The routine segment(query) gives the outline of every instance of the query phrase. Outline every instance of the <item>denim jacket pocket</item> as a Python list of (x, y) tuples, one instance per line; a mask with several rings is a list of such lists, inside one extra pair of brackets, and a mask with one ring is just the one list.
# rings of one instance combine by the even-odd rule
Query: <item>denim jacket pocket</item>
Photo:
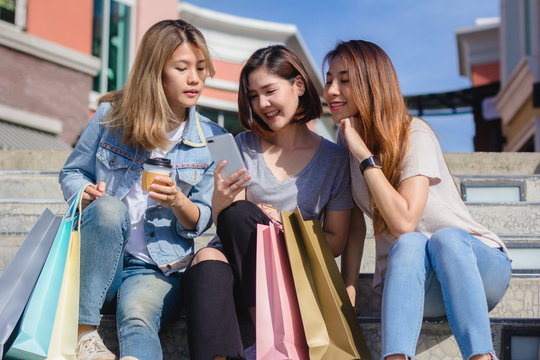
[(196, 186), (203, 178), (205, 173), (209, 166), (206, 164), (181, 164), (175, 169), (177, 180), (177, 185), (181, 190), (184, 194), (188, 194), (192, 187)]
[(96, 158), (109, 170), (115, 170), (126, 169), (132, 164), (132, 160), (125, 157), (111, 150), (101, 146), (97, 149)]

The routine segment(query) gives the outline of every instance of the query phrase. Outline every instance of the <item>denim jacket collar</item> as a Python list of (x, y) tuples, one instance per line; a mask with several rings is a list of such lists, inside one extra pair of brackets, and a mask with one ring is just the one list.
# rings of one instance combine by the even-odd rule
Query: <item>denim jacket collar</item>
[(194, 147), (202, 147), (206, 146), (206, 141), (201, 128), (198, 116), (194, 105), (188, 109), (189, 113), (188, 121), (186, 125), (186, 128), (182, 136), (181, 141), (187, 145)]

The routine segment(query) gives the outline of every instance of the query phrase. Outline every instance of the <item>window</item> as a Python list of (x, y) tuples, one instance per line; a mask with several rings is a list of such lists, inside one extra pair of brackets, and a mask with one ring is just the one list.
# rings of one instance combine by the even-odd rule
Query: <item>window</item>
[(524, 182), (502, 181), (488, 181), (484, 182), (480, 181), (466, 181), (461, 183), (461, 192), (463, 200), (469, 202), (516, 202), (525, 201), (525, 193)]
[(505, 326), (502, 331), (501, 338), (501, 358), (507, 360), (523, 360), (538, 359), (540, 356), (540, 328), (532, 326), (528, 327), (509, 326)]
[(523, 6), (524, 28), (524, 37), (525, 55), (530, 56), (531, 54), (531, 23), (530, 4), (529, 0), (524, 0)]
[(0, 0), (0, 20), (16, 25), (17, 27), (24, 28), (26, 20), (26, 0)]
[(113, 90), (119, 89), (123, 87), (128, 76), (130, 55), (132, 6), (129, 2), (117, 0), (95, 0), (94, 5), (93, 35), (92, 54), (100, 58), (102, 62), (101, 69), (97, 76), (94, 79), (93, 89), (100, 93), (104, 93)]
[(221, 126), (225, 128), (234, 135), (246, 130), (242, 128), (242, 127), (239, 121), (237, 113), (209, 108), (199, 107), (198, 110), (200, 114), (217, 123)]
[(14, 24), (15, 22), (15, 11), (16, 1), (14, 0), (0, 0), (0, 20), (1, 20)]

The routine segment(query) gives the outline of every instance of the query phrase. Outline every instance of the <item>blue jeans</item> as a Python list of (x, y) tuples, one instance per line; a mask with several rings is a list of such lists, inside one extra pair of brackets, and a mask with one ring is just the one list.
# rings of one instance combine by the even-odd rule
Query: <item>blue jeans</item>
[(130, 221), (127, 207), (119, 200), (110, 196), (104, 196), (94, 201), (83, 210), (81, 225), (81, 266), (79, 323), (98, 326), (100, 322), (100, 311), (105, 306), (113, 306), (116, 298), (116, 322), (121, 356), (133, 356), (141, 360), (162, 360), (162, 350), (158, 333), (163, 320), (176, 318), (179, 314), (181, 306), (177, 303), (182, 297), (179, 276), (165, 276), (157, 266), (148, 264), (123, 251), (130, 234)]
[(401, 236), (395, 241), (389, 253), (387, 270), (384, 280), (382, 306), (382, 358), (394, 354), (404, 354), (411, 358), (415, 356), (416, 345), (421, 328), (423, 317), (436, 317), (447, 316), (449, 323), (464, 359), (468, 359), (474, 355), (488, 353), (494, 354), (488, 313), (503, 297), (509, 284), (511, 276), (511, 266), (508, 258), (501, 249), (492, 248), (466, 232), (455, 228), (444, 228), (434, 233), (430, 239), (420, 233), (408, 233)]

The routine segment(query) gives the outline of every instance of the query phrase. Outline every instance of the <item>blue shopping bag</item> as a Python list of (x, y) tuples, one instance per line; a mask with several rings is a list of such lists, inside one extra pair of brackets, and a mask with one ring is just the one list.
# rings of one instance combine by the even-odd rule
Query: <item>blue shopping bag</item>
[(63, 219), (48, 256), (22, 316), (18, 327), (13, 333), (10, 339), (10, 346), (5, 355), (5, 359), (19, 359), (30, 360), (47, 358), (50, 341), (53, 328), (61, 289), (72, 230), (77, 216), (76, 212), (79, 199), (84, 189), (83, 186), (79, 191)]

